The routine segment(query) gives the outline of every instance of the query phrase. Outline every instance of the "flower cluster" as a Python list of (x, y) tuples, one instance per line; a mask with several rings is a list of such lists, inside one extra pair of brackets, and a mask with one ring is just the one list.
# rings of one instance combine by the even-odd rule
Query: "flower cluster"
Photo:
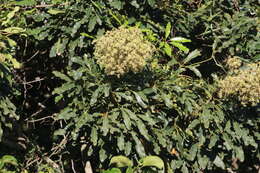
[(238, 58), (240, 57), (234, 56), (236, 57), (228, 58), (226, 62), (227, 67), (231, 70), (234, 70), (240, 68), (242, 64), (242, 61)]
[(137, 72), (141, 71), (146, 64), (146, 60), (151, 57), (154, 51), (155, 51), (155, 47), (149, 42), (145, 40), (141, 30), (135, 27), (127, 28), (121, 27), (107, 32), (102, 36), (96, 40), (94, 40), (95, 48), (94, 55), (97, 59), (97, 63), (103, 67), (104, 67), (105, 71), (108, 75), (115, 75), (119, 77), (126, 73), (130, 71)]
[[(253, 106), (257, 105), (260, 101), (260, 62), (256, 62), (258, 63), (253, 63), (249, 64), (242, 68), (235, 70), (233, 74), (228, 76), (219, 82), (219, 87), (220, 89), (218, 93), (219, 97), (224, 99), (229, 98), (235, 98), (244, 106), (250, 105)], [(237, 68), (238, 64), (234, 63)]]

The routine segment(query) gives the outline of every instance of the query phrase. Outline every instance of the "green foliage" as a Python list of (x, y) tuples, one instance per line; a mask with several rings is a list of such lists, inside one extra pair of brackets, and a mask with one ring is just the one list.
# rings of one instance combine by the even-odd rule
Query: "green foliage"
[(15, 157), (14, 157), (10, 155), (6, 155), (0, 158), (0, 172), (7, 173), (16, 173), (17, 170), (18, 172), (17, 166), (18, 168), (18, 163)]
[[(223, 101), (217, 97), (218, 85), (212, 77), (222, 78), (226, 76), (223, 65), (226, 58), (239, 56), (244, 63), (259, 63), (259, 9), (257, 0), (243, 1), (222, 0), (218, 1), (146, 0), (111, 0), (107, 1), (99, 0), (72, 0), (68, 1), (56, 0), (14, 0), (8, 1), (4, 0), (0, 8), (0, 139), (5, 128), (11, 126), (14, 120), (18, 120), (17, 111), (22, 109), (20, 123), (22, 128), (18, 128), (17, 134), (26, 136), (26, 141), (37, 143), (31, 148), (45, 152), (34, 157), (49, 156), (62, 166), (66, 172), (71, 172), (75, 168), (76, 172), (83, 172), (82, 164), (89, 160), (93, 163), (94, 169), (107, 167), (113, 155), (124, 155), (131, 158), (133, 164), (137, 163), (151, 166), (155, 162), (139, 159), (150, 158), (157, 155), (164, 160), (166, 172), (203, 172), (224, 170), (246, 172), (243, 167), (254, 168), (259, 162), (259, 136), (258, 99), (253, 105), (239, 106), (233, 98)], [(140, 28), (143, 38), (157, 48), (153, 56), (137, 70), (128, 69), (120, 78), (108, 75), (102, 67), (109, 64), (109, 60), (101, 65), (95, 55), (95, 45), (93, 41), (104, 37), (105, 32), (121, 28)], [(48, 164), (34, 167), (29, 165), (34, 171), (53, 172)], [(14, 81), (21, 81), (23, 95), (19, 97), (16, 89), (19, 84)], [(232, 62), (230, 68), (237, 68), (241, 63)], [(109, 172), (121, 172), (121, 169), (113, 168)], [(137, 45), (132, 45), (134, 50), (125, 56), (129, 55), (135, 51)], [(122, 165), (131, 163), (126, 160)], [(122, 45), (117, 45), (117, 51)], [(142, 56), (143, 52), (136, 52)]]
[(133, 164), (131, 160), (124, 156), (115, 156), (111, 158), (110, 165), (116, 165), (117, 168), (112, 168), (101, 172), (104, 173), (120, 173), (122, 172), (121, 169), (117, 169), (120, 168), (127, 168), (125, 172), (128, 173), (147, 172), (154, 172), (156, 171), (152, 168), (157, 168), (156, 172), (164, 172), (164, 163), (162, 159), (160, 157), (156, 156), (147, 156), (138, 161), (138, 165), (137, 165), (133, 167)]

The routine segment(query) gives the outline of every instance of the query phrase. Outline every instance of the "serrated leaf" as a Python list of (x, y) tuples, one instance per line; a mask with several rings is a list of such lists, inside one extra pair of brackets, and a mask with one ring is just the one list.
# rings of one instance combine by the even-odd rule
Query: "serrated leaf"
[(165, 29), (165, 39), (167, 39), (170, 34), (171, 30), (171, 24), (172, 23), (168, 22)]
[(169, 40), (172, 40), (170, 41), (183, 43), (187, 42), (191, 42), (191, 40), (181, 37), (175, 37)]
[(183, 61), (184, 65), (185, 64), (189, 62), (193, 59), (201, 55), (200, 51), (196, 49), (197, 50), (195, 50), (190, 53), (189, 54)]
[(103, 89), (103, 86), (99, 86), (93, 93), (91, 97), (90, 104), (90, 105), (94, 105), (98, 100), (99, 96)]
[(216, 166), (223, 169), (224, 170), (225, 169), (225, 165), (222, 159), (218, 156), (216, 156), (215, 160), (213, 162)]
[(98, 145), (97, 144), (98, 139), (97, 130), (95, 127), (92, 127), (90, 138), (92, 139), (90, 139), (94, 146)]
[(123, 118), (123, 121), (127, 129), (130, 130), (131, 128), (131, 124), (132, 124), (128, 114), (123, 110), (121, 110)]
[(109, 131), (109, 121), (107, 116), (104, 116), (103, 118), (102, 131), (104, 132), (104, 136), (106, 136)]
[(137, 139), (137, 134), (136, 133), (132, 131), (131, 134), (135, 142), (135, 148), (139, 156), (140, 158), (141, 156), (141, 158), (146, 156), (144, 147), (140, 140), (139, 139), (138, 137)]
[(184, 164), (181, 169), (181, 172), (184, 173), (189, 173), (189, 171), (186, 165)]
[(220, 139), (219, 138), (218, 136), (214, 134), (215, 135), (211, 136), (209, 145), (208, 146), (210, 149), (215, 146), (216, 142)]
[(125, 148), (125, 144), (124, 135), (121, 133), (120, 137), (117, 138), (117, 145), (120, 151), (121, 151)]
[(128, 141), (127, 143), (126, 141), (125, 148), (125, 155), (128, 156), (131, 154), (132, 148), (132, 143)]
[(116, 156), (112, 157), (109, 164), (111, 165), (114, 164), (118, 167), (132, 167), (133, 165), (132, 161), (128, 158), (124, 156), (120, 155), (118, 156)]
[(173, 106), (173, 104), (171, 100), (170, 101), (170, 96), (169, 96), (165, 94), (163, 92), (161, 96), (165, 103), (165, 104), (168, 108), (172, 108)]
[(149, 141), (150, 139), (147, 128), (146, 127), (144, 123), (140, 120), (137, 120), (139, 121), (135, 121), (137, 122), (137, 126), (139, 130), (139, 131), (145, 138), (146, 139)]
[(94, 29), (97, 23), (98, 17), (96, 16), (93, 17), (93, 15), (90, 19), (88, 26), (88, 32), (92, 32)]
[(112, 7), (113, 7), (118, 10), (121, 10), (123, 6), (123, 1), (118, 0), (114, 0), (109, 3)]
[(71, 82), (71, 79), (69, 77), (62, 73), (57, 71), (53, 71), (53, 74), (57, 77), (68, 82)]
[(107, 156), (106, 152), (102, 147), (99, 152), (99, 159), (102, 163), (103, 162), (106, 160)]
[(139, 94), (140, 93), (134, 92), (133, 92), (135, 96), (137, 103), (143, 107), (143, 108), (147, 108), (147, 106), (144, 102), (142, 98)]
[(235, 147), (236, 156), (242, 163), (244, 160), (244, 152), (242, 147)]
[(143, 168), (144, 167), (155, 167), (159, 169), (164, 169), (164, 163), (162, 159), (160, 157), (156, 156), (147, 156), (143, 158), (142, 158), (140, 162)]

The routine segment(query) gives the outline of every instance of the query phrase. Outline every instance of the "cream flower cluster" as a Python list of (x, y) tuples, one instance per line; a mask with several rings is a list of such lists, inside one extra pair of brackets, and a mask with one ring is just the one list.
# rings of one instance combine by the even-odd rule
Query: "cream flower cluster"
[(235, 57), (237, 56), (230, 58), (227, 59), (226, 64), (230, 70), (232, 70), (240, 68), (242, 64), (242, 61), (238, 58), (240, 57)]
[[(250, 105), (251, 106), (256, 106), (259, 102), (260, 104), (260, 62), (256, 62), (258, 63), (253, 63), (249, 64), (242, 68), (234, 70), (232, 75), (227, 76), (227, 77), (220, 81), (219, 82), (219, 87), (220, 89), (218, 93), (219, 97), (222, 98), (226, 99), (231, 97), (232, 98), (236, 98), (244, 106)], [(232, 61), (233, 67), (237, 67), (239, 63), (233, 63), (233, 59)]]
[(144, 39), (144, 37), (140, 29), (133, 27), (129, 28), (122, 27), (109, 31), (99, 38), (93, 41), (95, 45), (94, 55), (97, 59), (97, 63), (103, 67), (104, 67), (105, 71), (108, 75), (116, 75), (118, 78), (129, 71), (138, 72), (142, 70), (146, 64), (146, 60), (152, 56), (154, 51), (155, 51), (155, 47), (151, 43)]

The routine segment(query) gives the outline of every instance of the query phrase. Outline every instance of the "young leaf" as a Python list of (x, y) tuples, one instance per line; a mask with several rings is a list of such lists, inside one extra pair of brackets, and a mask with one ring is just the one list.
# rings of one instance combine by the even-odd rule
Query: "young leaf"
[(140, 162), (142, 167), (148, 167), (146, 166), (151, 167), (153, 166), (159, 169), (163, 169), (164, 167), (164, 163), (162, 159), (160, 157), (156, 156), (147, 156), (143, 158), (142, 158)]
[(128, 114), (122, 109), (121, 111), (122, 113), (124, 123), (127, 129), (130, 130), (131, 128), (131, 124), (132, 124)]
[(189, 51), (189, 49), (185, 46), (182, 44), (177, 42), (171, 41), (170, 43), (174, 46), (183, 51), (186, 53), (190, 52)]
[(112, 157), (109, 164), (112, 165), (112, 164), (116, 164), (117, 167), (132, 167), (133, 165), (132, 161), (126, 157), (121, 155), (117, 156)]
[(225, 169), (225, 165), (221, 158), (218, 156), (216, 156), (215, 160), (213, 162), (216, 166), (223, 169), (224, 170)]
[(172, 50), (171, 46), (167, 43), (164, 44), (164, 49), (163, 49), (166, 54), (171, 57), (172, 55)]
[(171, 24), (172, 23), (168, 22), (165, 29), (165, 39), (167, 39), (170, 34), (171, 30)]
[(91, 139), (90, 139), (94, 146), (98, 145), (97, 144), (98, 139), (97, 130), (95, 127), (92, 127), (91, 134)]
[(182, 43), (188, 42), (191, 42), (191, 40), (181, 37), (175, 37), (169, 40), (172, 40), (170, 41)]

